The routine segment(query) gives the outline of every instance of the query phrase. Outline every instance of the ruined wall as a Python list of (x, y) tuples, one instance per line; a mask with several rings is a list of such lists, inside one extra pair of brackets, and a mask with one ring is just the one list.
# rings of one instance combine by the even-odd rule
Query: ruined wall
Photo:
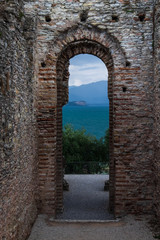
[[(64, 102), (63, 98), (62, 100), (64, 85), (58, 82), (56, 68), (59, 57), (65, 48), (71, 44), (80, 41), (84, 43), (94, 42), (100, 44), (110, 52), (113, 60), (113, 107), (112, 111), (113, 125), (113, 141), (112, 150), (114, 155), (112, 163), (114, 170), (114, 199), (112, 203), (116, 216), (122, 215), (128, 213), (152, 213), (153, 192), (152, 171), (152, 165), (154, 152), (153, 141), (153, 127), (154, 123), (153, 106), (153, 87), (154, 83), (153, 70), (153, 8), (154, 2), (151, 0), (144, 1), (138, 0), (129, 1), (97, 0), (92, 1), (74, 0), (62, 1), (64, 0), (44, 1), (26, 4), (26, 11), (28, 12), (36, 10), (39, 16), (37, 28), (37, 53), (36, 58), (39, 69), (39, 75), (37, 75), (39, 91), (38, 110), (39, 136), (39, 169), (40, 191), (40, 200), (42, 212), (50, 212), (54, 213), (58, 206), (62, 206), (62, 181), (60, 176), (62, 176), (62, 164), (61, 160), (62, 154), (61, 137), (61, 110), (56, 100)], [(68, 64), (69, 56), (85, 52), (77, 47), (77, 53), (74, 48), (73, 54), (64, 55), (65, 63)]]
[[(67, 98), (68, 78), (68, 65), (69, 59), (77, 54), (84, 53), (94, 54), (103, 60), (109, 71), (110, 122), (111, 135), (111, 146), (110, 205), (117, 217), (130, 213), (153, 213), (153, 200), (157, 217), (160, 217), (159, 194), (159, 106), (159, 29), (158, 21), (159, 17), (159, 0), (155, 9), (153, 0), (91, 0), (55, 0), (27, 1), (10, 0), (1, 2), (0, 11), (0, 117), (1, 134), (0, 139), (1, 169), (1, 180), (2, 186), (1, 191), (0, 222), (2, 239), (24, 240), (37, 213), (37, 205), (40, 212), (54, 215), (63, 208), (62, 176), (62, 107)], [(154, 170), (155, 181), (151, 181), (153, 174)], [(154, 19), (154, 9), (156, 14)]]
[(154, 107), (155, 115), (155, 154), (154, 169), (155, 183), (154, 202), (154, 209), (156, 214), (157, 220), (160, 225), (160, 162), (159, 158), (160, 154), (160, 5), (159, 1), (156, 1), (155, 11), (154, 20), (154, 24), (155, 28), (154, 33), (154, 72), (155, 87), (154, 91), (155, 95), (155, 109)]
[(36, 134), (35, 127), (34, 104), (33, 61), (33, 43), (35, 34), (34, 33), (34, 18), (29, 18), (25, 15), (23, 7), (24, 2), (15, 0), (13, 1), (1, 1), (0, 4), (0, 187), (0, 239), (7, 240), (15, 239), (17, 240), (22, 239), (24, 240), (29, 232), (37, 213), (35, 198), (35, 188), (37, 188), (37, 181), (36, 144), (35, 140)]

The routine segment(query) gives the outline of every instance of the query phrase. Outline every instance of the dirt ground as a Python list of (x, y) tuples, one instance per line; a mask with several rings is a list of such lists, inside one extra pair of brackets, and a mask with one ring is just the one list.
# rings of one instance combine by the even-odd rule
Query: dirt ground
[(86, 240), (154, 240), (152, 233), (148, 227), (145, 220), (139, 220), (132, 218), (134, 217), (129, 216), (119, 221), (103, 222), (104, 221), (99, 222), (79, 221), (79, 222), (60, 220), (54, 221), (50, 221), (47, 216), (43, 215), (39, 215), (39, 216), (32, 230), (32, 232), (28, 240)]
[(109, 193), (103, 191), (104, 185), (104, 181), (108, 179), (108, 175), (65, 175), (65, 179), (69, 182), (70, 188), (68, 192), (64, 192), (64, 210), (63, 214), (58, 215), (56, 219), (49, 217), (45, 215), (39, 215), (34, 225), (30, 236), (27, 240), (154, 240), (153, 235), (148, 226), (149, 226), (146, 221), (146, 216), (143, 218), (135, 218), (132, 216), (128, 216), (122, 219), (115, 220), (112, 214), (108, 212), (109, 197)]
[(109, 204), (109, 192), (105, 191), (104, 190), (104, 185), (105, 181), (109, 179), (109, 175), (105, 174), (85, 174), (77, 175), (73, 174), (71, 175), (65, 175), (65, 178), (69, 184), (69, 191), (64, 191), (64, 210), (63, 214), (57, 215), (58, 220), (59, 219), (84, 220), (103, 220), (114, 219), (114, 216), (108, 212)]

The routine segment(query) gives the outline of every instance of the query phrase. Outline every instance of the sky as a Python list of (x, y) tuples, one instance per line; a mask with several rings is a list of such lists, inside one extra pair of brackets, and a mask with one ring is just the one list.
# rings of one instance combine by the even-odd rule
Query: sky
[(88, 54), (79, 54), (81, 55), (76, 55), (76, 56), (70, 59), (70, 64), (69, 69), (70, 75), (69, 82), (69, 86), (79, 86), (83, 84), (87, 84), (93, 82), (97, 82), (103, 80), (107, 80), (108, 78), (108, 72), (106, 67), (102, 60), (101, 61), (98, 57)]

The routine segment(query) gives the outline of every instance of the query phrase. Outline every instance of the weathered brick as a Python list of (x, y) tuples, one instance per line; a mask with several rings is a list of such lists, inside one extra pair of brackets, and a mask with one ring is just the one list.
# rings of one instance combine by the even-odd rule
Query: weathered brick
[[(50, 0), (46, 1), (6, 1), (2, 0), (0, 8), (0, 112), (0, 119), (1, 133), (0, 137), (1, 177), (2, 184), (0, 224), (2, 228), (0, 232), (3, 238), (17, 240), (25, 239), (37, 214), (37, 210), (42, 213), (53, 214), (63, 209), (63, 199), (62, 182), (63, 174), (62, 151), (62, 107), (68, 100), (69, 59), (78, 54), (85, 53), (92, 54), (100, 58), (105, 64), (109, 72), (108, 87), (108, 93), (110, 104), (110, 209), (114, 211), (116, 217), (131, 213), (155, 213), (156, 217), (160, 220), (160, 164), (159, 160), (160, 150), (160, 93), (159, 82), (160, 48), (159, 44), (160, 38), (160, 5), (159, 0), (136, 1), (114, 0), (80, 1)], [(82, 18), (83, 14), (82, 9), (89, 11), (86, 18)]]

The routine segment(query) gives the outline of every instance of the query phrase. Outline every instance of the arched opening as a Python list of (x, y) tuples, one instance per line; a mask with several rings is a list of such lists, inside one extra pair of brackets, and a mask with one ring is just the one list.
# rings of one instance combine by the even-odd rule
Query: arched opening
[(62, 158), (63, 160), (62, 145), (62, 108), (68, 101), (68, 92), (69, 70), (69, 60), (73, 57), (79, 54), (91, 54), (98, 57), (103, 61), (105, 65), (108, 70), (108, 97), (110, 101), (109, 113), (110, 119), (109, 117), (110, 144), (109, 149), (110, 147), (110, 185), (109, 183), (110, 194), (109, 207), (112, 212), (114, 204), (114, 164), (112, 160), (113, 156), (113, 116), (113, 89), (112, 85), (113, 75), (113, 61), (109, 50), (98, 43), (93, 41), (83, 40), (85, 41), (79, 41), (69, 44), (61, 53), (58, 59), (57, 64), (57, 211), (60, 212), (63, 208), (63, 163)]
[[(143, 202), (144, 196), (141, 192), (143, 185), (141, 181), (143, 174), (143, 167), (136, 169), (139, 164), (139, 152), (136, 150), (140, 148), (135, 140), (137, 136), (137, 129), (139, 129), (140, 118), (136, 111), (133, 115), (133, 110), (135, 97), (139, 96), (136, 103), (139, 104), (140, 99), (144, 97), (141, 93), (137, 91), (137, 85), (136, 77), (141, 77), (141, 68), (126, 54), (125, 50), (117, 39), (106, 30), (100, 30), (94, 27), (88, 28), (84, 26), (76, 26), (62, 33), (49, 43), (48, 48), (42, 55), (39, 60), (37, 114), (38, 132), (39, 184), (39, 192), (37, 198), (41, 212), (55, 215), (59, 211), (63, 211), (63, 185), (62, 144), (62, 107), (68, 102), (68, 80), (69, 74), (68, 70), (69, 64), (69, 59), (79, 54), (86, 53), (94, 55), (100, 58), (107, 67), (109, 76), (108, 81), (108, 94), (110, 102), (110, 183), (109, 182), (110, 194), (109, 198), (110, 206), (110, 210), (113, 210), (116, 217), (130, 213), (142, 211), (147, 211), (146, 202)], [(145, 197), (146, 201), (150, 201), (149, 191), (147, 190)], [(141, 137), (144, 130), (138, 133)], [(131, 88), (133, 83), (135, 88)], [(140, 166), (144, 166), (142, 161)], [(136, 194), (139, 196), (138, 201)], [(137, 112), (141, 115), (141, 111)]]
[(89, 219), (96, 220), (104, 220), (114, 218), (108, 211), (109, 195), (108, 189), (109, 169), (109, 110), (108, 87), (108, 72), (104, 63), (98, 58), (90, 54), (79, 54), (70, 59), (69, 71), (70, 75), (68, 84), (69, 90), (69, 94), (68, 103), (63, 108), (63, 147), (64, 169), (64, 176), (63, 187), (64, 191), (63, 198), (64, 209), (63, 214), (57, 215), (58, 218), (65, 219), (74, 219), (85, 220)]
[[(109, 111), (107, 111), (109, 107), (108, 90), (108, 71), (104, 63), (97, 57), (93, 55), (89, 54), (79, 54), (70, 59), (69, 72), (70, 73), (68, 85), (69, 89), (69, 93), (68, 102), (63, 108), (63, 127), (67, 124), (72, 124), (75, 129), (79, 129), (83, 128), (87, 131), (85, 132), (94, 135), (98, 139), (104, 136), (105, 131), (109, 128)], [(98, 113), (94, 115), (94, 110), (98, 110), (98, 106), (101, 111), (101, 106), (105, 110), (104, 114), (100, 113), (103, 111), (96, 112)], [(88, 110), (88, 115), (92, 113), (92, 116), (86, 116)], [(74, 110), (76, 114), (72, 114)], [(97, 114), (97, 120), (95, 118)], [(90, 107), (95, 107), (93, 109)], [(98, 121), (98, 116), (100, 118)], [(85, 110), (85, 113), (82, 112)], [(92, 109), (92, 111), (89, 110)], [(79, 116), (76, 115), (79, 114)]]

